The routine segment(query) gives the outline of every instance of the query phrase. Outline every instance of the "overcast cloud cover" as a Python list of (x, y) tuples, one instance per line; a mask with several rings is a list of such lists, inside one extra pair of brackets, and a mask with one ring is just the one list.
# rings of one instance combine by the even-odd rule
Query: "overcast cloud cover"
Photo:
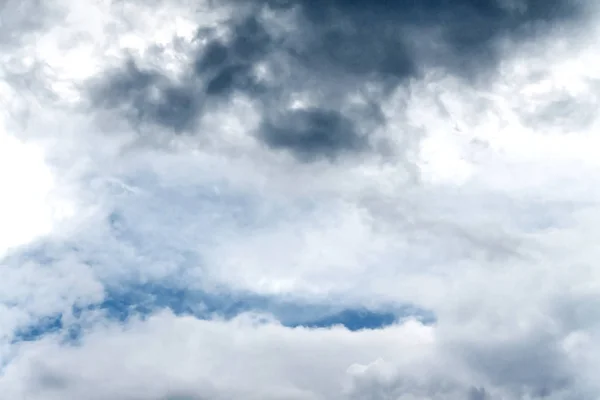
[(4, 0), (0, 10), (0, 398), (14, 400), (91, 400), (350, 399), (580, 400), (600, 398), (600, 267), (600, 173), (598, 108), (600, 101), (600, 14), (592, 0), (148, 0)]

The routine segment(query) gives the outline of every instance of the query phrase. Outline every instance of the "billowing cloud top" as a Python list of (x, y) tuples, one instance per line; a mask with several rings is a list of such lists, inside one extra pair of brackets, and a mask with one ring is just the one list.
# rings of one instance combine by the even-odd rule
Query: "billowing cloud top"
[(0, 397), (13, 400), (255, 400), (597, 399), (600, 331), (595, 322), (600, 298), (600, 271), (597, 267), (600, 212), (599, 118), (600, 72), (598, 14), (595, 2), (583, 0), (221, 0), (97, 0), (7, 0), (0, 10)]

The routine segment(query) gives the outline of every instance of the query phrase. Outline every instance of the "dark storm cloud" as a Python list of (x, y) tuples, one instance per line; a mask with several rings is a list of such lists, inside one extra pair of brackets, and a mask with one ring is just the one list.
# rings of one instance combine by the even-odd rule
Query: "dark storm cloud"
[(367, 142), (356, 130), (353, 122), (338, 111), (315, 108), (311, 109), (290, 110), (264, 123), (260, 130), (259, 138), (273, 149), (285, 149), (301, 160), (311, 160), (318, 157), (333, 159), (345, 152), (355, 152), (367, 149)]
[(113, 68), (89, 86), (90, 97), (93, 105), (102, 109), (119, 112), (135, 126), (142, 124), (155, 124), (163, 128), (168, 128), (178, 133), (191, 130), (201, 116), (205, 106), (213, 101), (227, 98), (236, 92), (252, 92), (257, 95), (260, 89), (254, 78), (252, 70), (254, 64), (267, 54), (271, 41), (262, 24), (253, 16), (248, 16), (235, 22), (231, 27), (232, 37), (228, 42), (218, 38), (213, 39), (199, 51), (179, 82), (157, 70), (140, 66), (140, 63), (129, 59), (121, 67)]
[(299, 6), (304, 16), (303, 33), (307, 38), (308, 46), (301, 51), (303, 56), (317, 63), (328, 63), (332, 68), (357, 74), (401, 78), (417, 74), (422, 67), (428, 64), (446, 68), (456, 74), (483, 72), (478, 69), (492, 67), (498, 59), (493, 40), (506, 36), (522, 39), (542, 28), (549, 28), (554, 24), (571, 19), (580, 12), (580, 5), (572, 0), (525, 0), (512, 2), (500, 0), (402, 0), (398, 1), (368, 0), (315, 0), (279, 1), (275, 0), (270, 2), (271, 7), (282, 9)]
[(467, 400), (484, 400), (488, 399), (487, 391), (483, 388), (478, 388), (472, 387), (469, 391)]
[(272, 39), (265, 29), (261, 22), (256, 17), (250, 17), (243, 20), (240, 24), (236, 26), (234, 31), (235, 35), (231, 43), (232, 55), (240, 61), (244, 63), (252, 63), (264, 56), (267, 52), (272, 43)]
[(322, 157), (333, 160), (344, 153), (359, 152), (367, 149), (367, 139), (359, 133), (358, 124), (340, 110), (342, 94), (323, 85), (328, 97), (334, 100), (328, 107), (315, 106), (300, 110), (289, 110), (284, 101), (278, 101), (294, 92), (294, 84), (281, 82), (257, 83), (252, 70), (256, 63), (266, 58), (272, 49), (277, 48), (276, 42), (255, 16), (239, 20), (231, 29), (232, 34), (229, 40), (214, 38), (199, 50), (183, 82), (178, 83), (156, 71), (142, 68), (129, 59), (121, 68), (110, 71), (92, 87), (91, 94), (93, 104), (104, 109), (121, 112), (134, 126), (148, 122), (180, 132), (193, 128), (205, 106), (228, 98), (235, 93), (244, 93), (252, 97), (258, 106), (263, 108), (263, 122), (255, 137), (269, 148), (288, 151), (302, 161), (311, 161)]
[[(392, 88), (409, 78), (418, 78), (425, 67), (439, 67), (450, 73), (471, 79), (492, 70), (499, 60), (497, 39), (508, 37), (521, 40), (542, 33), (560, 23), (573, 20), (583, 11), (580, 3), (569, 0), (454, 0), (402, 0), (398, 1), (318, 0), (230, 0), (237, 4), (255, 3), (254, 15), (233, 20), (231, 28), (233, 38), (228, 43), (213, 41), (200, 56), (197, 65), (203, 69), (210, 67), (216, 69), (213, 86), (230, 90), (237, 82), (248, 86), (248, 73), (252, 66), (274, 54), (287, 58), (287, 73), (270, 88), (286, 86), (292, 90), (305, 89), (308, 81), (320, 81), (315, 90), (325, 93), (328, 98), (343, 98), (347, 92), (367, 81), (379, 81)], [(298, 11), (292, 27), (288, 27), (283, 37), (272, 35), (269, 30), (272, 19), (283, 18), (291, 10)], [(264, 9), (274, 13), (271, 20), (261, 17)], [(214, 90), (220, 93), (227, 90)]]
[[(145, 70), (130, 61), (120, 70), (110, 72), (91, 90), (94, 104), (105, 109), (121, 111), (134, 124), (146, 123), (180, 132), (193, 130), (202, 115), (238, 93), (250, 97), (263, 115), (262, 128), (254, 137), (273, 150), (285, 149), (302, 161), (311, 161), (323, 158), (333, 160), (342, 154), (361, 153), (368, 148), (366, 126), (374, 127), (385, 122), (366, 112), (359, 114), (345, 111), (349, 96), (360, 92), (366, 83), (375, 83), (384, 89), (382, 94), (368, 100), (370, 107), (377, 109), (385, 94), (409, 79), (418, 79), (427, 67), (436, 67), (469, 80), (476, 79), (495, 69), (500, 56), (495, 39), (506, 37), (523, 39), (574, 18), (581, 10), (577, 4), (566, 0), (527, 0), (511, 2), (500, 0), (403, 0), (399, 1), (303, 0), (229, 0), (236, 5), (242, 5), (226, 24), (227, 35), (217, 35), (214, 30), (205, 29), (198, 31), (197, 46), (182, 82), (177, 82), (155, 71)], [(290, 101), (296, 93), (309, 94), (312, 108), (299, 111), (289, 111)], [(256, 72), (258, 65), (268, 65), (275, 73), (259, 79)], [(273, 21), (285, 21), (287, 25), (283, 32)]]
[(195, 73), (204, 78), (206, 95), (211, 96), (227, 95), (236, 90), (251, 90), (256, 84), (253, 77), (252, 66), (266, 55), (272, 43), (271, 38), (257, 18), (252, 16), (244, 19), (232, 28), (233, 38), (227, 44), (220, 39), (212, 39), (203, 51), (199, 53), (194, 67)]
[(92, 100), (97, 107), (122, 111), (129, 120), (136, 124), (143, 123), (152, 123), (180, 132), (194, 123), (199, 111), (200, 103), (193, 86), (175, 83), (168, 78), (155, 71), (144, 70), (137, 66), (135, 62), (129, 60), (122, 69), (111, 70), (92, 91)]
[(235, 90), (252, 87), (253, 83), (252, 78), (247, 67), (243, 65), (231, 65), (226, 67), (225, 67), (219, 71), (210, 79), (206, 85), (206, 94), (210, 96), (229, 95)]

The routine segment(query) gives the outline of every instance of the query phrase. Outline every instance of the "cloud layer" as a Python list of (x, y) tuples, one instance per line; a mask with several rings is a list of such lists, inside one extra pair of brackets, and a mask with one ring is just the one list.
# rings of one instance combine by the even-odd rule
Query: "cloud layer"
[(596, 156), (599, 94), (597, 9), (593, 2), (569, 0), (404, 1), (272, 0), (185, 1), (177, 0), (80, 2), (57, 0), (8, 2), (0, 11), (0, 268), (0, 391), (13, 400), (91, 399), (158, 400), (243, 399), (597, 399), (599, 274), (596, 270), (600, 165)]

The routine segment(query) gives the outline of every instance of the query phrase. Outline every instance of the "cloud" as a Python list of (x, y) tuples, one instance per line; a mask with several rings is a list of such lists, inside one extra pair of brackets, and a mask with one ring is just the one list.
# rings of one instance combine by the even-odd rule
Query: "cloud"
[(460, 1), (450, 2), (268, 1), (190, 2), (174, 0), (83, 3), (57, 0), (34, 14), (15, 7), (0, 11), (4, 35), (0, 89), (0, 184), (0, 268), (0, 390), (13, 399), (335, 399), (597, 399), (597, 285), (598, 166), (595, 110), (598, 104), (597, 13), (592, 3), (563, 1)]
[[(372, 133), (385, 119), (381, 111), (386, 95), (399, 85), (408, 85), (411, 79), (420, 79), (432, 68), (469, 79), (495, 71), (503, 52), (501, 40), (525, 40), (536, 37), (554, 26), (572, 21), (582, 10), (572, 2), (558, 1), (551, 4), (532, 2), (510, 4), (494, 1), (477, 4), (467, 1), (449, 5), (437, 2), (403, 3), (392, 6), (376, 3), (368, 7), (356, 3), (328, 2), (322, 5), (309, 1), (279, 3), (232, 2), (239, 11), (220, 26), (201, 24), (193, 40), (179, 35), (174, 39), (160, 41), (144, 51), (158, 57), (150, 63), (148, 57), (139, 56), (110, 68), (102, 79), (94, 79), (87, 91), (93, 106), (118, 112), (138, 128), (143, 124), (146, 131), (154, 124), (177, 133), (206, 131), (199, 120), (212, 113), (223, 100), (241, 96), (250, 100), (263, 117), (255, 138), (271, 147), (294, 147), (296, 157), (315, 160), (327, 142), (328, 158), (349, 148), (364, 149), (364, 134), (356, 135), (356, 129)], [(305, 141), (304, 137), (315, 136), (316, 128), (293, 131), (272, 120), (283, 119), (289, 112), (300, 115), (330, 115), (317, 119), (324, 121), (338, 114), (338, 123), (354, 115), (353, 124), (365, 125), (359, 128), (351, 126), (349, 121), (333, 130), (339, 132), (327, 140), (320, 140), (311, 156), (292, 143)], [(309, 118), (315, 127), (317, 118)]]
[(270, 2), (277, 7), (299, 7), (305, 23), (302, 30), (308, 45), (301, 54), (314, 61), (313, 67), (331, 66), (337, 71), (345, 71), (360, 75), (374, 74), (380, 77), (405, 78), (421, 73), (423, 67), (436, 67), (449, 68), (455, 73), (478, 74), (482, 68), (493, 67), (500, 60), (496, 41), (506, 37), (522, 40), (532, 35), (539, 34), (555, 25), (577, 18), (583, 10), (582, 3), (561, 0), (548, 2), (536, 1), (465, 1), (451, 2), (431, 1), (417, 2), (403, 1), (392, 4), (385, 2), (337, 1), (320, 2), (307, 0), (299, 1)]
[(279, 117), (275, 121), (266, 123), (260, 129), (260, 133), (266, 144), (275, 149), (288, 149), (300, 159), (309, 159), (321, 156), (335, 158), (339, 152), (350, 151), (362, 151), (366, 146), (364, 139), (355, 131), (351, 121), (337, 112), (317, 109), (310, 110), (293, 110)]
[(124, 108), (128, 118), (136, 123), (144, 123), (156, 124), (165, 128), (170, 128), (177, 133), (189, 127), (198, 111), (194, 96), (185, 87), (177, 87), (159, 74), (140, 70), (133, 62), (129, 61), (123, 71), (118, 71), (113, 75), (106, 78), (106, 84), (100, 87), (94, 95), (96, 105), (112, 109)]
[[(17, 397), (30, 396), (34, 398), (74, 398), (87, 391), (86, 387), (109, 381), (111, 385), (102, 385), (93, 393), (89, 393), (90, 398), (117, 396), (125, 398), (168, 398), (168, 396), (188, 394), (192, 397), (222, 398), (243, 396), (249, 398), (321, 398), (328, 395), (337, 396), (346, 379), (346, 368), (357, 359), (369, 360), (386, 343), (397, 342), (394, 357), (413, 360), (421, 348), (426, 350), (431, 340), (427, 328), (411, 323), (384, 331), (365, 331), (355, 334), (340, 328), (310, 331), (303, 328), (289, 329), (273, 323), (256, 321), (247, 316), (228, 322), (204, 322), (189, 318), (176, 318), (168, 314), (159, 314), (144, 322), (132, 321), (127, 329), (111, 326), (100, 329), (86, 336), (81, 346), (59, 349), (46, 340), (23, 347), (23, 357), (15, 361), (5, 375), (22, 374), (28, 383), (24, 386), (7, 386), (8, 393)], [(280, 347), (279, 355), (264, 352), (273, 345)], [(144, 347), (159, 350), (149, 354), (143, 351)], [(353, 356), (347, 352), (348, 346), (354, 347)], [(237, 359), (235, 367), (225, 360)], [(246, 375), (250, 368), (256, 369), (254, 374)], [(127, 354), (126, 358), (119, 357), (118, 353)], [(258, 372), (255, 367), (258, 363), (262, 366)], [(93, 361), (94, 369), (85, 359)], [(285, 361), (290, 358), (294, 359), (293, 364)], [(147, 376), (155, 377), (149, 382)]]
[(54, 184), (52, 174), (44, 163), (43, 152), (33, 146), (28, 146), (3, 131), (0, 137), (1, 145), (2, 175), (0, 175), (0, 184), (3, 188), (4, 193), (0, 207), (2, 218), (4, 222), (0, 237), (0, 254), (5, 254), (10, 249), (30, 241), (38, 236), (48, 233), (54, 220), (52, 208), (49, 203), (51, 192)]
[[(124, 326), (99, 327), (87, 333), (80, 345), (73, 347), (59, 346), (49, 338), (22, 346), (20, 355), (5, 372), (8, 393), (15, 396), (38, 398), (76, 398), (91, 387), (97, 388), (91, 398), (118, 396), (126, 398), (163, 398), (177, 394), (215, 398), (237, 397), (256, 398), (365, 398), (382, 399), (402, 397), (411, 398), (490, 398), (530, 396), (544, 398), (568, 398), (572, 394), (585, 398), (561, 372), (560, 365), (550, 357), (536, 358), (533, 351), (499, 344), (502, 354), (490, 354), (489, 350), (478, 351), (469, 345), (459, 348), (465, 355), (437, 343), (436, 328), (409, 321), (382, 329), (353, 332), (340, 328), (320, 329), (286, 328), (268, 319), (246, 314), (229, 321), (204, 321), (162, 313), (143, 321), (132, 320)], [(523, 370), (506, 369), (502, 363), (515, 357), (524, 362)], [(501, 381), (507, 373), (514, 374), (507, 385)], [(499, 369), (487, 370), (486, 362), (494, 363)], [(521, 343), (525, 346), (534, 344), (521, 337)], [(22, 376), (25, 381), (21, 384), (12, 376)]]
[(208, 96), (226, 95), (234, 90), (250, 89), (256, 85), (252, 72), (253, 66), (267, 55), (272, 44), (272, 38), (255, 16), (251, 16), (243, 19), (232, 28), (232, 37), (227, 44), (218, 39), (210, 40), (198, 57), (194, 64), (195, 72), (199, 74), (208, 74), (205, 89)]
[(7, 46), (18, 45), (24, 35), (35, 33), (44, 28), (51, 19), (59, 15), (56, 9), (48, 7), (46, 3), (35, 0), (31, 0), (22, 2), (12, 1), (4, 3), (1, 10), (2, 14), (2, 22), (0, 25), (0, 31), (2, 34), (2, 42), (3, 46)]

